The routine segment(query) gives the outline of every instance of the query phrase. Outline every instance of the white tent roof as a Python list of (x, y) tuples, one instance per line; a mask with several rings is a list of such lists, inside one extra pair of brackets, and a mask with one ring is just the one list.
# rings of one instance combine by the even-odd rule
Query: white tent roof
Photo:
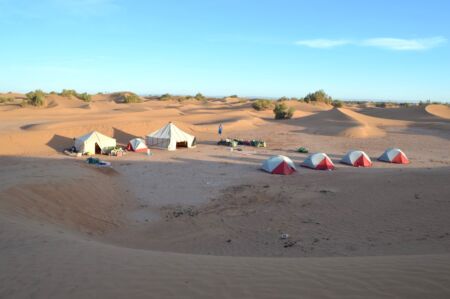
[(79, 152), (86, 153), (95, 153), (95, 144), (97, 144), (103, 152), (109, 148), (116, 146), (116, 139), (107, 136), (100, 133), (96, 131), (93, 131), (89, 133), (79, 137), (75, 139), (74, 145)]
[(170, 121), (166, 126), (154, 132), (153, 132), (146, 136), (147, 146), (154, 146), (162, 148), (166, 148), (170, 150), (176, 150), (177, 143), (183, 142), (187, 142), (187, 147), (190, 148), (195, 146), (195, 137), (183, 131), (177, 127)]

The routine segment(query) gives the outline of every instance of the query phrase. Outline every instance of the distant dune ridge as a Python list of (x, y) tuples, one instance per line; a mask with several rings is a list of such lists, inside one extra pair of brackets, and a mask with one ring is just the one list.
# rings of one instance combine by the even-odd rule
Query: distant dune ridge
[[(296, 108), (292, 119), (275, 120), (272, 110), (256, 111), (248, 100), (233, 97), (206, 101), (202, 99), (161, 100), (141, 98), (142, 103), (124, 103), (117, 100), (117, 94), (94, 94), (89, 102), (50, 93), (44, 107), (21, 107), (19, 100), (0, 105), (0, 298), (356, 298), (450, 298), (450, 187), (448, 180), (450, 173), (450, 109), (445, 105), (386, 108), (345, 105), (339, 109), (324, 103), (284, 102)], [(142, 153), (129, 153), (123, 157), (100, 157), (112, 163), (112, 168), (96, 168), (84, 162), (85, 158), (71, 158), (61, 152), (73, 144), (73, 138), (94, 130), (115, 138), (123, 146), (132, 138), (141, 137), (162, 127), (172, 120), (181, 129), (197, 137), (198, 145), (195, 149), (180, 149), (174, 152), (152, 149), (152, 157)], [(296, 151), (301, 145), (311, 152), (326, 152), (336, 165), (336, 171), (318, 171), (300, 168), (291, 176), (277, 176), (261, 171), (261, 162), (273, 155), (287, 155), (298, 166), (308, 155)], [(338, 163), (348, 150), (364, 150), (373, 161), (373, 167), (361, 169)], [(225, 137), (266, 140), (268, 148), (242, 147), (242, 152), (217, 145), (218, 140)], [(396, 165), (376, 161), (388, 146), (401, 148), (412, 162), (408, 165)], [(217, 132), (219, 124), (223, 125), (222, 137)], [(25, 97), (20, 94), (10, 94), (16, 98)]]

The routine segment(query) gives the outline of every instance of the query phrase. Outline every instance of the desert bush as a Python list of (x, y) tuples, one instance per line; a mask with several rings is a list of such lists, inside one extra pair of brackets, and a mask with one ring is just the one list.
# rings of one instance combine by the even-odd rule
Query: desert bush
[(275, 119), (288, 119), (292, 118), (293, 114), (295, 110), (293, 107), (289, 107), (284, 103), (276, 103), (275, 107), (273, 110), (273, 111), (275, 115)]
[(194, 98), (199, 101), (205, 101), (206, 99), (206, 97), (200, 93), (197, 93)]
[(376, 102), (375, 105), (375, 107), (382, 108), (386, 108), (387, 106), (386, 102)]
[(173, 96), (168, 93), (164, 94), (159, 97), (159, 100), (164, 101), (170, 100), (172, 97)]
[(35, 91), (27, 93), (26, 95), (27, 99), (23, 102), (24, 105), (29, 104), (35, 106), (41, 106), (45, 105), (45, 93), (41, 90), (35, 90)]
[(84, 101), (85, 102), (90, 102), (92, 98), (90, 94), (86, 93), (81, 93), (83, 94), (77, 94), (77, 98), (79, 98), (79, 99)]
[(124, 95), (123, 100), (124, 103), (140, 103), (142, 102), (141, 98), (137, 95), (133, 93), (129, 93)]
[(77, 92), (75, 90), (71, 89), (63, 89), (61, 93), (60, 94), (61, 96), (69, 98), (73, 96), (74, 97), (78, 96), (77, 95)]
[(289, 98), (285, 97), (282, 97), (278, 99), (277, 102), (280, 102), (289, 101)]
[(308, 95), (306, 95), (304, 99), (306, 103), (313, 102), (321, 102), (329, 104), (333, 103), (332, 102), (332, 98), (328, 95), (322, 90), (319, 90), (313, 93), (309, 93)]
[(63, 89), (61, 93), (60, 94), (61, 96), (69, 98), (73, 97), (77, 98), (86, 102), (90, 102), (92, 98), (90, 97), (92, 96), (87, 93), (79, 93), (75, 90), (71, 89)]
[(338, 108), (342, 108), (343, 106), (343, 102), (339, 100), (334, 100), (332, 103), (333, 107)]
[(255, 100), (252, 104), (252, 107), (256, 110), (258, 111), (267, 110), (271, 108), (273, 104), (274, 103), (270, 100), (258, 99), (259, 100)]
[(230, 98), (238, 98), (238, 95), (232, 95), (230, 96), (228, 97)]
[(0, 96), (0, 103), (2, 103), (13, 102), (14, 100), (14, 98), (10, 97), (8, 97)]

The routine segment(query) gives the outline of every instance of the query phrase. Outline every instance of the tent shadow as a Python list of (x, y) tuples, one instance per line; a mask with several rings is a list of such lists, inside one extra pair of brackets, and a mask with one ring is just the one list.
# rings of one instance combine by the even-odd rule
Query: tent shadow
[(70, 138), (63, 136), (55, 134), (46, 144), (48, 146), (58, 152), (60, 152), (64, 150), (66, 148), (68, 148), (72, 146), (74, 142), (73, 138)]
[(134, 135), (133, 135), (119, 129), (115, 128), (113, 128), (113, 139), (114, 137), (117, 141), (117, 143), (123, 145), (127, 145), (130, 140), (139, 137)]

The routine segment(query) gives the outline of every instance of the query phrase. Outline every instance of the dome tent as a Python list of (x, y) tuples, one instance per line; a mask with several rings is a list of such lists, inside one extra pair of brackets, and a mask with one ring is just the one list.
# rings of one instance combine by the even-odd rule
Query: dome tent
[(107, 136), (100, 133), (96, 131), (94, 131), (79, 137), (75, 138), (74, 145), (77, 151), (83, 154), (101, 154), (108, 153), (108, 151), (116, 147), (116, 139)]
[(278, 156), (274, 156), (269, 158), (263, 162), (262, 169), (267, 172), (274, 174), (289, 175), (296, 171), (295, 165), (291, 159), (285, 156), (279, 155)]
[(333, 163), (329, 157), (324, 153), (316, 153), (307, 157), (301, 165), (301, 166), (317, 170), (333, 170), (335, 167)]
[(127, 150), (137, 152), (147, 152), (148, 148), (146, 144), (144, 139), (140, 138), (135, 138), (130, 140), (127, 146)]
[(183, 131), (177, 127), (170, 121), (166, 126), (146, 136), (146, 142), (148, 147), (155, 147), (160, 148), (167, 149), (171, 151), (175, 150), (179, 147), (185, 147), (190, 148), (195, 147), (196, 143), (196, 138), (193, 136)]
[(341, 163), (351, 165), (355, 167), (370, 167), (372, 166), (372, 162), (370, 158), (365, 152), (357, 150), (352, 150), (354, 151), (350, 151), (342, 158)]
[(380, 161), (399, 164), (406, 164), (410, 163), (409, 159), (406, 156), (400, 149), (396, 148), (389, 148), (377, 159)]

